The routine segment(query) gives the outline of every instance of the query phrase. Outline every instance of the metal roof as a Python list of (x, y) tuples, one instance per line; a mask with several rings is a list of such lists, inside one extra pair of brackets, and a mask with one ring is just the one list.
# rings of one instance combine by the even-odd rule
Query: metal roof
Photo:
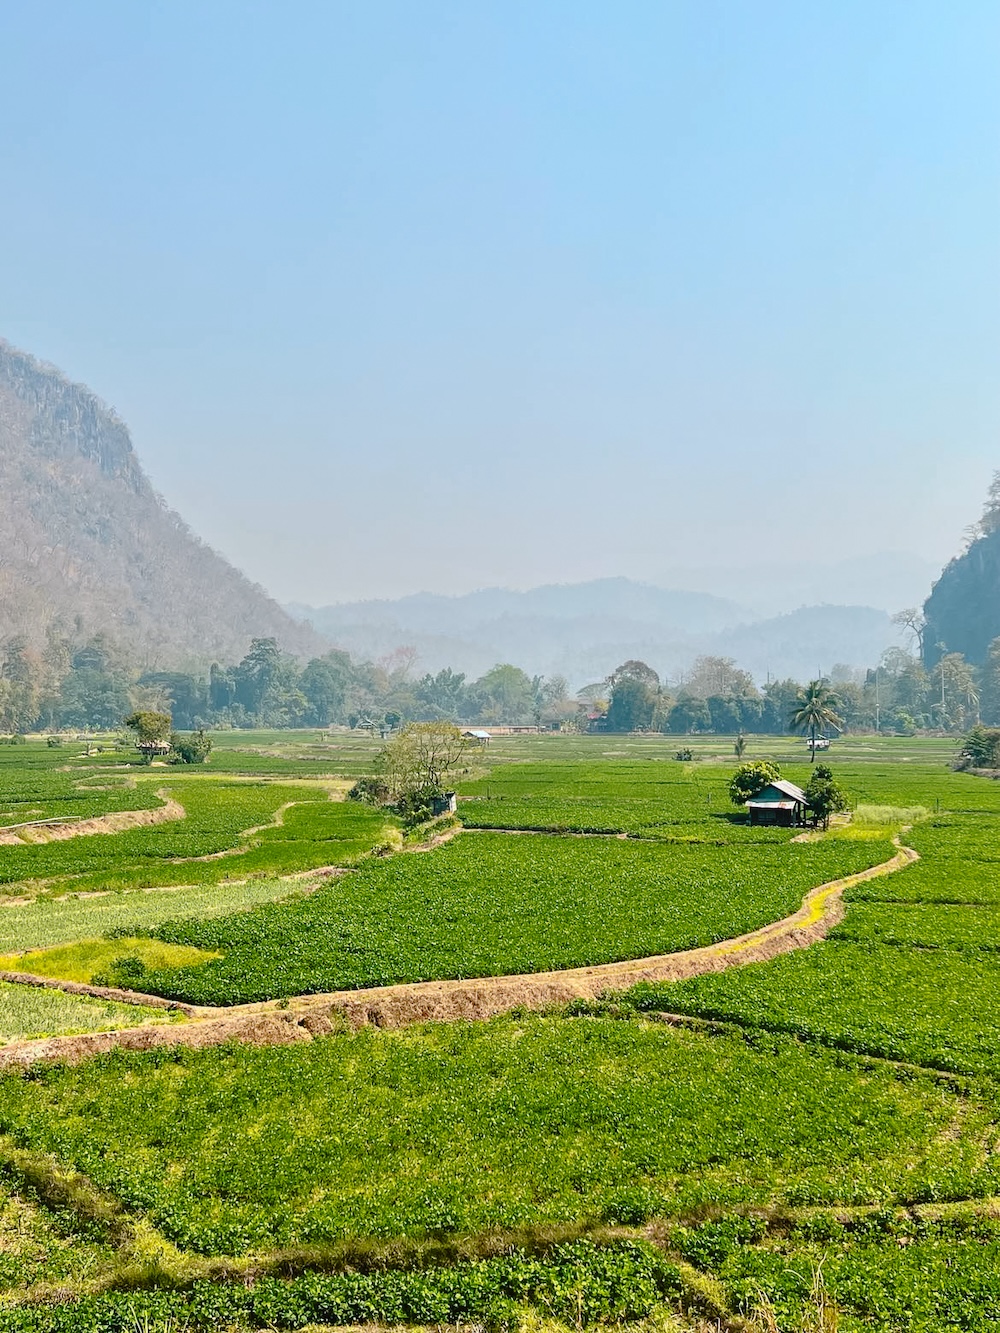
[(794, 800), (776, 801), (764, 801), (752, 800), (746, 803), (748, 808), (753, 808), (765, 810), (773, 810), (777, 809), (790, 810), (795, 810), (800, 803)]
[[(803, 790), (791, 782), (779, 779), (775, 779), (767, 784), (755, 799), (759, 801), (766, 791), (775, 790), (790, 798), (795, 802), (806, 803), (807, 798)], [(775, 802), (765, 802), (765, 804), (775, 804)]]

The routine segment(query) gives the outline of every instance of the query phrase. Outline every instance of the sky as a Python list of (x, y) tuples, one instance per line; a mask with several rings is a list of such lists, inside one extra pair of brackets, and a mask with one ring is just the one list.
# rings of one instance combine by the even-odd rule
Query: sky
[(193, 528), (281, 600), (319, 604), (427, 590), (448, 593), (623, 575), (678, 586), (687, 571), (718, 571), (730, 596), (744, 566), (891, 563), (934, 571), (958, 551), (1000, 460), (1000, 7), (992, 0), (843, 0), (832, 6), (789, 0), (350, 0), (48, 0), (44, 6), (0, 1), (0, 335), (85, 383), (122, 414), (153, 483)]

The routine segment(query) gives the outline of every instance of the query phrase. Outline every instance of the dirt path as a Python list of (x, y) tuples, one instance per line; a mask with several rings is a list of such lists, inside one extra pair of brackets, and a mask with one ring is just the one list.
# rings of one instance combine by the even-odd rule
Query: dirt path
[(31, 845), (101, 834), (118, 833), (129, 829), (184, 819), (186, 814), (184, 808), (165, 791), (161, 790), (155, 794), (164, 802), (161, 806), (150, 809), (118, 812), (80, 820), (47, 820), (0, 829), (0, 845), (10, 846)]
[[(156, 1046), (181, 1045), (198, 1048), (235, 1040), (261, 1044), (290, 1044), (346, 1026), (395, 1028), (423, 1021), (483, 1020), (515, 1008), (543, 1009), (579, 998), (595, 998), (608, 991), (625, 990), (642, 981), (674, 981), (773, 958), (820, 941), (844, 918), (843, 893), (856, 884), (897, 871), (920, 859), (915, 851), (902, 845), (896, 837), (897, 854), (885, 863), (811, 889), (795, 914), (746, 934), (702, 948), (628, 961), (533, 974), (415, 983), (314, 995), (222, 1008), (176, 1004), (190, 1021), (184, 1024), (13, 1042), (0, 1050), (0, 1070), (26, 1066), (41, 1059), (77, 1062), (110, 1049), (143, 1050)], [(164, 1007), (163, 999), (115, 989), (84, 986), (16, 973), (0, 973), (0, 980), (52, 987), (75, 993)]]

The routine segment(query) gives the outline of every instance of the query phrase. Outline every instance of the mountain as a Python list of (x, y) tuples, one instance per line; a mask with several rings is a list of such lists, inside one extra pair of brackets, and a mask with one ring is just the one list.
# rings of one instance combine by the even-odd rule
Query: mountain
[(995, 527), (974, 540), (966, 551), (948, 564), (935, 584), (924, 606), (925, 626), (923, 637), (925, 664), (931, 666), (937, 662), (943, 651), (962, 653), (968, 661), (980, 665), (985, 662), (990, 642), (1000, 634), (1000, 527)]
[(384, 658), (403, 645), (417, 649), (419, 671), (436, 671), (445, 665), (477, 677), (499, 661), (512, 661), (532, 674), (563, 674), (576, 685), (599, 680), (628, 658), (643, 659), (668, 678), (682, 673), (700, 653), (731, 657), (762, 680), (767, 674), (807, 679), (840, 663), (854, 667), (872, 666), (887, 645), (901, 641), (886, 612), (868, 607), (815, 606), (764, 620), (734, 602), (702, 593), (663, 589), (617, 577), (574, 585), (549, 585), (524, 592), (488, 589), (453, 598), (424, 593), (394, 601), (370, 601), (316, 608), (293, 604), (288, 609), (358, 658)]
[(197, 538), (157, 495), (142, 469), (123, 421), (87, 388), (70, 382), (59, 372), (0, 340), (0, 641), (16, 634), (40, 645), (52, 628), (80, 643), (103, 634), (144, 668), (163, 668), (241, 658), (253, 636), (275, 636), (288, 651), (303, 654), (323, 648), (311, 628), (291, 619), (265, 592)]

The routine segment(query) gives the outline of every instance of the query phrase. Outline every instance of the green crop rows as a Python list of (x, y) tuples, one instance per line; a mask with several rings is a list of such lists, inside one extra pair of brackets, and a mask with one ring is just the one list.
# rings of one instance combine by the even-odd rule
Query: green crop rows
[(499, 975), (587, 965), (689, 948), (737, 935), (791, 913), (810, 887), (889, 858), (893, 848), (879, 841), (839, 841), (752, 847), (648, 844), (611, 840), (467, 833), (430, 854), (405, 855), (367, 864), (351, 875), (325, 885), (304, 901), (260, 908), (229, 917), (161, 925), (159, 938), (224, 952), (225, 957), (190, 970), (152, 974), (143, 985), (154, 993), (206, 1003), (234, 1003), (294, 994), (440, 977)]
[[(122, 890), (135, 888), (212, 882), (257, 873), (288, 873), (325, 864), (343, 864), (369, 848), (386, 820), (367, 808), (329, 800), (314, 789), (268, 782), (221, 782), (200, 778), (165, 782), (163, 790), (183, 806), (186, 818), (119, 832), (28, 846), (0, 846), (0, 883), (19, 884), (42, 880), (50, 891)], [(259, 829), (245, 851), (246, 830), (274, 822), (282, 808), (294, 802), (278, 825)], [(238, 853), (213, 860), (199, 860), (222, 852)]]
[[(827, 942), (773, 960), (541, 1014), (517, 1014), (484, 1023), (341, 1031), (286, 1047), (119, 1052), (73, 1067), (38, 1067), (0, 1077), (0, 1174), (13, 1190), (0, 1208), (0, 1330), (89, 1333), (302, 1327), (311, 1321), (477, 1322), (513, 1330), (541, 1314), (577, 1327), (653, 1316), (661, 1333), (676, 1326), (662, 1310), (691, 1305), (691, 1269), (717, 1284), (705, 1313), (712, 1328), (741, 1313), (783, 1333), (837, 1327), (844, 1333), (994, 1333), (1000, 1321), (1000, 1229), (990, 1200), (1000, 1192), (1000, 838), (1000, 784), (949, 771), (947, 741), (855, 738), (830, 753), (837, 777), (868, 810), (848, 833), (798, 845), (784, 832), (750, 830), (727, 803), (725, 738), (694, 738), (695, 763), (672, 759), (673, 739), (501, 738), (458, 781), (467, 833), (429, 853), (358, 859), (384, 833), (382, 816), (305, 786), (220, 780), (221, 770), (268, 775), (365, 772), (375, 747), (367, 738), (236, 734), (219, 737), (213, 772), (145, 774), (133, 789), (111, 755), (93, 758), (9, 753), (10, 809), (82, 799), (133, 810), (158, 786), (181, 791), (188, 821), (25, 851), (80, 858), (48, 892), (116, 887), (117, 895), (2, 908), (1, 938), (49, 944), (118, 929), (226, 951), (204, 966), (152, 976), (161, 992), (220, 1002), (401, 979), (515, 971), (642, 955), (720, 939), (788, 913), (811, 886), (889, 857), (886, 833), (917, 820), (902, 837), (922, 854), (918, 865), (849, 889), (846, 917)], [(217, 886), (195, 879), (340, 863), (358, 866), (298, 900), (276, 881)], [(28, 1254), (38, 1252), (39, 1278), (67, 1284), (55, 1302), (12, 1307)], [(69, 1168), (79, 1169), (120, 1217), (113, 1228), (58, 1185)], [(172, 863), (171, 837), (193, 835), (232, 857)], [(772, 749), (794, 781), (806, 776), (801, 743), (775, 738)], [(528, 828), (632, 834), (628, 839), (515, 833)], [(123, 892), (145, 882), (197, 885), (166, 893)], [(35, 991), (45, 1004), (89, 1007), (95, 1002)], [(235, 1281), (200, 1280), (224, 1256)], [(550, 1242), (592, 1233), (598, 1244)], [(756, 758), (772, 740), (752, 737)]]
[(755, 1051), (739, 1037), (715, 1040), (653, 1024), (581, 1017), (430, 1026), (390, 1035), (368, 1030), (303, 1047), (114, 1055), (71, 1070), (57, 1067), (0, 1083), (0, 1126), (22, 1146), (59, 1155), (186, 1248), (209, 1254), (358, 1235), (389, 1236), (634, 1217), (719, 1203), (864, 1202), (935, 1197), (941, 1191), (993, 1190), (1000, 1184), (1000, 1168), (978, 1144), (990, 1121), (989, 1108), (950, 1094), (930, 1078), (899, 1079), (891, 1069), (864, 1069), (774, 1038)]

